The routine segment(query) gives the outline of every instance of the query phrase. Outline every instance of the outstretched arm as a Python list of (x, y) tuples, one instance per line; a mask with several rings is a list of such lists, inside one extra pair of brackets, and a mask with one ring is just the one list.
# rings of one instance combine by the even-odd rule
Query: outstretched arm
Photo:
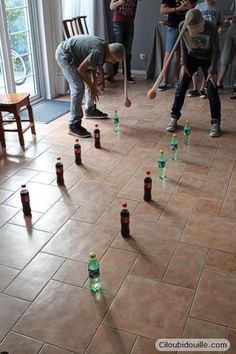
[(126, 2), (124, 1), (126, 0), (111, 0), (110, 5), (110, 9), (112, 10), (116, 8)]

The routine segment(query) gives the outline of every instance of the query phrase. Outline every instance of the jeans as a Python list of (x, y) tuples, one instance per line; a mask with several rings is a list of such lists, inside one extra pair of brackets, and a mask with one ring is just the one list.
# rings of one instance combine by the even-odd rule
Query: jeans
[(56, 51), (56, 58), (57, 62), (61, 69), (69, 85), (70, 93), (70, 114), (69, 125), (73, 124), (77, 124), (81, 125), (82, 117), (83, 117), (82, 102), (85, 93), (86, 108), (92, 109), (95, 105), (91, 98), (90, 92), (87, 86), (79, 74), (77, 70), (78, 66), (74, 59), (69, 53), (65, 53), (61, 47), (59, 46)]
[[(127, 77), (131, 77), (131, 61), (132, 53), (131, 55), (134, 32), (134, 25), (133, 23), (119, 22), (115, 22), (117, 21), (113, 22), (113, 40), (114, 42), (123, 44), (126, 50), (126, 54), (127, 72)], [(118, 63), (114, 65), (114, 72), (117, 73), (119, 64)]]
[[(206, 79), (208, 75), (208, 70), (212, 62), (209, 61), (196, 59), (196, 58), (189, 56), (188, 59), (189, 61), (187, 66), (189, 70), (191, 77), (189, 77), (186, 73), (179, 83), (176, 90), (174, 103), (172, 109), (171, 116), (178, 119), (181, 117), (181, 110), (184, 103), (186, 93), (189, 87), (193, 74), (197, 71), (199, 67), (201, 67), (205, 78)], [(213, 86), (212, 82), (209, 79), (207, 82), (207, 93), (210, 105), (211, 117), (211, 124), (216, 123), (220, 124), (221, 114), (221, 103), (219, 97), (217, 88)]]

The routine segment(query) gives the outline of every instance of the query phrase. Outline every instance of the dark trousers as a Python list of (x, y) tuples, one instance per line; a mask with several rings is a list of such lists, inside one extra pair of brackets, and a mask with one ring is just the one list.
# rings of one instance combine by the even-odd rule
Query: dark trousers
[[(179, 83), (176, 90), (174, 103), (172, 109), (171, 116), (178, 119), (181, 117), (181, 110), (183, 106), (185, 98), (186, 93), (189, 87), (193, 74), (197, 71), (199, 67), (201, 67), (205, 78), (206, 79), (208, 75), (208, 70), (212, 62), (209, 61), (196, 59), (196, 58), (189, 56), (189, 62), (187, 66), (191, 77), (189, 77), (186, 73)], [(221, 103), (219, 97), (217, 88), (216, 88), (209, 79), (207, 82), (207, 94), (209, 101), (210, 105), (211, 117), (211, 124), (216, 123), (220, 124), (221, 112)]]
[[(126, 50), (126, 54), (127, 72), (127, 77), (131, 77), (131, 57), (132, 57), (131, 53), (134, 34), (134, 25), (132, 22), (131, 24), (124, 22), (113, 22), (113, 38), (114, 42), (115, 42), (123, 44)], [(115, 75), (118, 71), (118, 69), (119, 63), (114, 64), (114, 69)]]

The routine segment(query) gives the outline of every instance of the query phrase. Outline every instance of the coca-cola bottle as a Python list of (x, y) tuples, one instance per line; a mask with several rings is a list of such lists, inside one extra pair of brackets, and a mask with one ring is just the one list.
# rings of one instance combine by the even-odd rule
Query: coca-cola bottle
[(75, 161), (76, 165), (78, 165), (82, 164), (81, 155), (81, 145), (79, 143), (79, 139), (76, 139), (75, 142), (74, 147)]
[(63, 172), (64, 174), (63, 163), (61, 161), (61, 157), (58, 157), (57, 160), (55, 167), (56, 168), (57, 180), (57, 184), (63, 186), (64, 186), (64, 179)]
[(146, 177), (144, 179), (144, 198), (143, 196), (144, 201), (148, 201), (147, 202), (151, 200), (152, 181), (152, 178), (150, 176), (150, 171), (147, 171), (146, 173)]
[(95, 148), (101, 148), (100, 139), (100, 131), (98, 127), (98, 124), (95, 124), (94, 135), (94, 140)]
[(20, 186), (22, 187), (22, 189), (20, 193), (22, 205), (23, 207), (23, 212), (25, 216), (31, 216), (31, 212), (30, 201), (29, 193), (27, 189), (26, 190), (26, 185), (24, 184)]
[(130, 230), (129, 226), (130, 220), (130, 214), (127, 208), (127, 204), (126, 202), (122, 204), (123, 208), (120, 213), (121, 231), (121, 235), (124, 237), (128, 237), (130, 234)]

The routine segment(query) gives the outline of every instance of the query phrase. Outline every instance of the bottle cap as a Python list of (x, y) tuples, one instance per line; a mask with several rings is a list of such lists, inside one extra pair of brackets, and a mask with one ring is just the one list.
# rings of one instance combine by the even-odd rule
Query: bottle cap
[(177, 135), (175, 133), (171, 136), (173, 137), (176, 137)]
[(91, 258), (95, 258), (96, 257), (96, 253), (95, 252), (91, 252), (90, 255)]
[(24, 188), (26, 187), (26, 184), (22, 184), (21, 187)]
[(115, 109), (114, 113), (117, 113), (117, 110)]
[(145, 174), (150, 175), (150, 171), (149, 170), (145, 172), (147, 173)]
[(163, 154), (164, 152), (163, 148), (162, 150), (161, 148), (160, 153)]
[(186, 120), (186, 124), (190, 123), (188, 122), (190, 121)]
[(98, 127), (98, 124), (95, 124), (95, 127)]
[(61, 159), (61, 157), (57, 157), (57, 160), (60, 161)]
[(127, 207), (127, 202), (125, 202), (121, 205), (125, 208)]
[(78, 143), (79, 141), (78, 137), (75, 141)]

